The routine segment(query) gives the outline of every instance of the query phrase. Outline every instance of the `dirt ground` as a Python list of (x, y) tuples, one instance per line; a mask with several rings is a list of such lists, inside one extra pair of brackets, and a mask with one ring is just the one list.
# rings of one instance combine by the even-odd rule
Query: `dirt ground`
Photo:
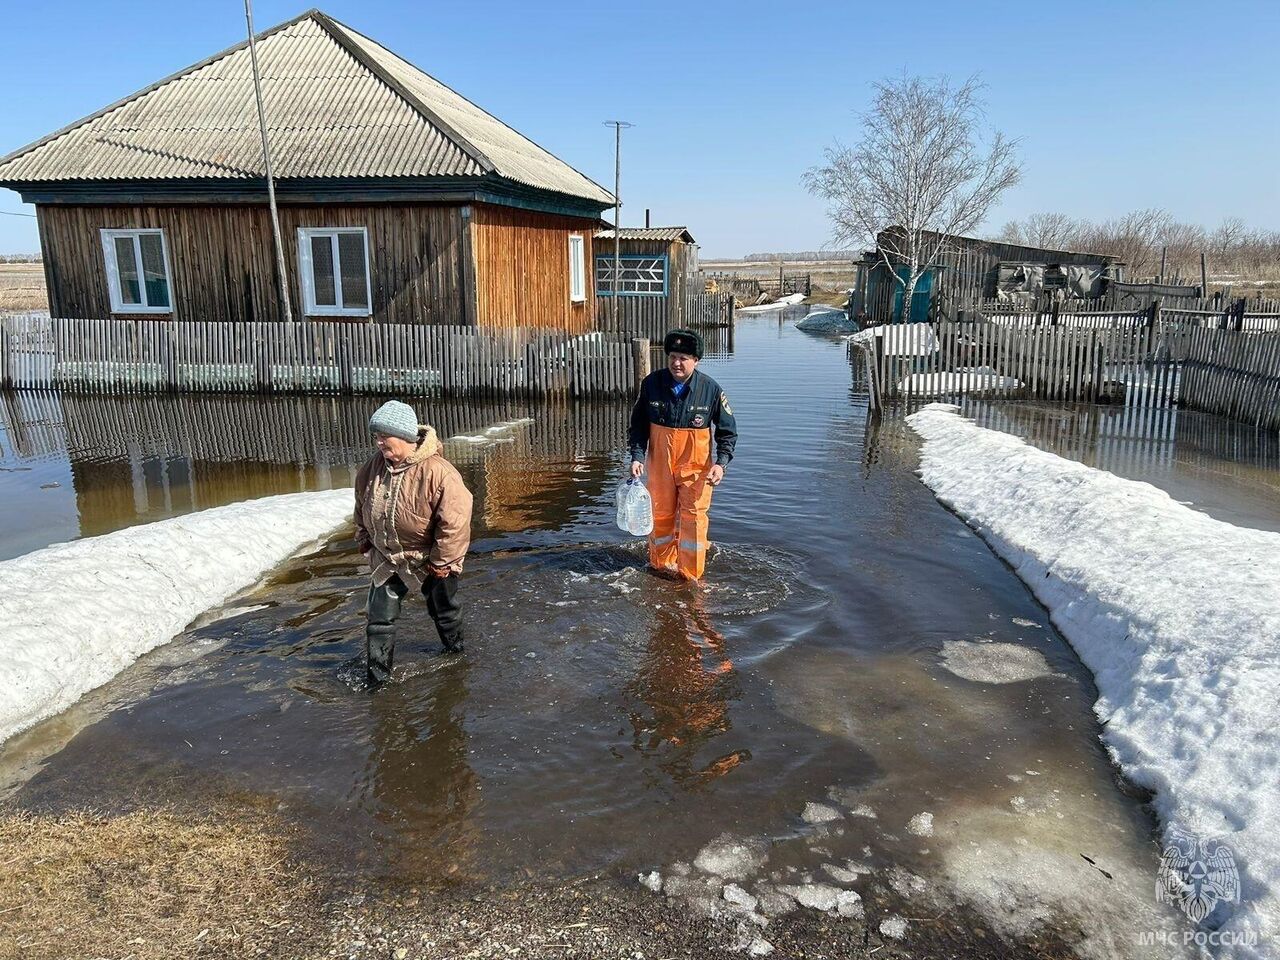
[[(305, 852), (309, 842), (266, 806), (218, 803), (196, 817), (188, 810), (137, 810), (121, 814), (0, 812), (0, 957), (4, 960), (156, 960), (183, 957), (385, 960), (488, 958), (622, 958), (648, 960), (743, 956), (755, 930), (729, 918), (705, 918), (646, 890), (631, 876), (591, 876), (561, 883), (527, 882), (502, 887), (467, 884), (390, 886), (345, 874)], [(973, 919), (955, 914), (913, 918), (915, 931), (907, 944), (888, 939), (861, 922), (802, 910), (772, 920), (765, 931), (775, 958), (849, 960), (911, 957), (1069, 957), (1058, 943), (1006, 945)]]
[(0, 311), (46, 310), (49, 306), (42, 263), (0, 263)]

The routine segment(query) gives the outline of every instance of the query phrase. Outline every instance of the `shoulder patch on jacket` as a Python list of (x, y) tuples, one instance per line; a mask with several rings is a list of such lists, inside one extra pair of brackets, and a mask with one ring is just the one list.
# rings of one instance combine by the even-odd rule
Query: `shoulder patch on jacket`
[(725, 393), (721, 391), (720, 398), (720, 405), (723, 411), (732, 416), (733, 412), (730, 407), (729, 402)]

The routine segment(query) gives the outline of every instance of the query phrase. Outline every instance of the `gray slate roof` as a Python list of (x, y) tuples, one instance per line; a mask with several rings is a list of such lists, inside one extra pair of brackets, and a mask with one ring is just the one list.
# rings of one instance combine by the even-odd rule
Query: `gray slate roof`
[[(635, 228), (621, 228), (621, 240), (664, 241), (668, 242), (679, 241), (693, 243), (694, 239), (686, 227), (680, 226), (673, 227)], [(594, 235), (595, 239), (603, 239), (610, 240), (614, 239), (614, 232), (611, 228), (597, 231)]]
[[(488, 113), (379, 44), (316, 10), (258, 35), (257, 51), (276, 178), (364, 178), (499, 177), (522, 185), (611, 205), (612, 194)], [(265, 175), (247, 41), (163, 80), (0, 160), (0, 183), (114, 180), (259, 179)]]

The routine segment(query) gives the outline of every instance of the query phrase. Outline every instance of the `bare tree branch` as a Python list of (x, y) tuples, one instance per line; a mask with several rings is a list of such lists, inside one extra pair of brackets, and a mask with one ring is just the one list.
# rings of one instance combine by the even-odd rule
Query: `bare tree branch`
[(807, 171), (802, 181), (809, 191), (827, 201), (835, 239), (842, 244), (876, 243), (882, 260), (903, 291), (907, 312), (917, 283), (957, 236), (972, 233), (983, 222), (998, 197), (1021, 178), (1016, 143), (994, 131), (984, 143), (979, 134), (983, 113), (978, 79), (972, 77), (956, 88), (945, 79), (933, 81), (908, 76), (875, 84), (872, 108), (863, 116), (859, 142), (854, 148), (837, 144), (824, 150), (824, 163)]

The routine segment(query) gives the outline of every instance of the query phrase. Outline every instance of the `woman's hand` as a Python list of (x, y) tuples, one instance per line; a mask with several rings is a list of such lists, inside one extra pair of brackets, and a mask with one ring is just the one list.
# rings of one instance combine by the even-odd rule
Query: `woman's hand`
[(631, 476), (635, 479), (640, 479), (644, 471), (644, 462), (633, 460), (631, 463)]
[(440, 579), (447, 578), (452, 572), (447, 568), (441, 568), (432, 566), (428, 568), (430, 573), (433, 577)]

